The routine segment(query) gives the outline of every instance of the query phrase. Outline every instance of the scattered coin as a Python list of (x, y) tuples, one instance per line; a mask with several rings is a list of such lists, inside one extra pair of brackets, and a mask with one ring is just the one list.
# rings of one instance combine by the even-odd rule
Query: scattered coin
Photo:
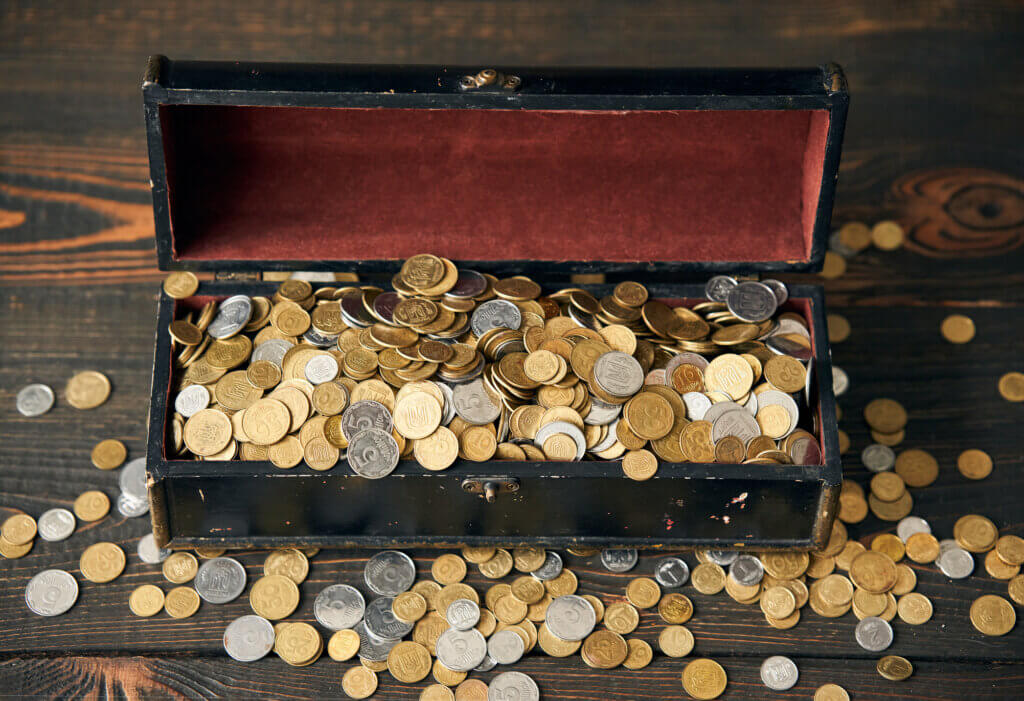
[(246, 575), (245, 568), (235, 559), (228, 557), (216, 557), (205, 561), (198, 569), (195, 579), (195, 587), (197, 592), (202, 599), (212, 604), (223, 604), (234, 600), (243, 592), (246, 582)]
[(25, 595), (26, 604), (33, 613), (43, 616), (54, 616), (62, 614), (69, 610), (77, 600), (79, 589), (77, 582), (72, 575), (62, 570), (52, 569), (43, 571), (32, 577), (26, 586)]
[(601, 551), (601, 561), (603, 566), (610, 571), (620, 573), (628, 571), (634, 567), (638, 560), (638, 555), (636, 549), (607, 549)]
[(974, 601), (970, 609), (970, 619), (973, 626), (982, 633), (989, 636), (999, 636), (1004, 635), (1014, 628), (1016, 620), (1016, 614), (1012, 604), (1002, 597), (994, 595), (984, 595)]
[(760, 677), (765, 686), (775, 691), (784, 691), (790, 689), (797, 683), (799, 675), (798, 668), (790, 658), (783, 656), (774, 656), (767, 658), (760, 666)]
[(49, 386), (42, 384), (30, 384), (19, 391), (16, 397), (16, 409), (25, 417), (36, 417), (46, 413), (51, 409), (54, 403), (54, 393)]
[(902, 657), (893, 655), (882, 657), (877, 663), (876, 668), (880, 675), (891, 681), (902, 681), (910, 677), (913, 672), (913, 666), (908, 660)]
[(37, 524), (38, 534), (44, 540), (52, 542), (64, 541), (75, 532), (76, 522), (74, 515), (66, 509), (60, 508), (53, 508), (40, 515)]
[(698, 658), (688, 663), (682, 673), (682, 684), (685, 691), (694, 699), (707, 700), (716, 698), (723, 693), (727, 685), (727, 677), (724, 669), (716, 661), (706, 658)]
[(65, 389), (65, 395), (69, 404), (76, 409), (93, 409), (103, 404), (109, 396), (111, 388), (108, 378), (101, 373), (94, 371), (84, 371), (76, 374), (68, 382)]
[(885, 650), (893, 643), (893, 632), (889, 623), (881, 618), (872, 616), (862, 619), (857, 625), (855, 631), (855, 638), (858, 644), (866, 650), (874, 652)]
[(110, 470), (115, 469), (123, 464), (127, 454), (127, 450), (122, 442), (114, 439), (106, 439), (96, 444), (91, 453), (91, 458), (93, 465), (102, 470)]
[(151, 584), (145, 584), (136, 588), (131, 594), (129, 598), (129, 607), (133, 614), (140, 617), (151, 617), (163, 610), (165, 602), (165, 596), (163, 590), (156, 586)]
[(239, 662), (252, 662), (263, 658), (274, 648), (275, 638), (274, 627), (268, 620), (255, 615), (244, 615), (232, 621), (225, 629), (223, 637), (223, 646), (228, 655)]

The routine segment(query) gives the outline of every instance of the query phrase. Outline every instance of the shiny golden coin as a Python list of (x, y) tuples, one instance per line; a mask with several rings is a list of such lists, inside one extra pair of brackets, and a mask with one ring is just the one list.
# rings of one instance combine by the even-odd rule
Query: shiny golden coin
[(1020, 573), (1020, 565), (1012, 565), (1005, 562), (1000, 558), (996, 550), (994, 549), (987, 552), (984, 562), (986, 572), (995, 579), (1005, 580), (1009, 580)]
[(626, 281), (618, 284), (613, 291), (613, 296), (615, 300), (624, 306), (634, 308), (642, 307), (648, 298), (648, 291), (642, 284), (630, 281)]
[(93, 409), (103, 404), (109, 396), (111, 388), (110, 382), (106, 376), (96, 371), (84, 371), (76, 374), (69, 380), (65, 388), (66, 399), (71, 406), (77, 409)]
[(979, 553), (986, 552), (994, 546), (998, 537), (998, 531), (993, 522), (985, 517), (974, 514), (962, 516), (954, 525), (954, 538), (962, 548), (973, 553)]
[(706, 658), (698, 658), (687, 664), (682, 673), (682, 684), (685, 691), (694, 699), (707, 700), (716, 698), (723, 693), (727, 685), (727, 676), (725, 670), (714, 660)]
[(468, 679), (458, 684), (454, 692), (454, 701), (488, 701), (488, 685), (484, 682), (478, 679)]
[(257, 360), (250, 364), (246, 371), (245, 375), (247, 380), (253, 387), (264, 390), (269, 389), (277, 385), (282, 380), (282, 372), (280, 367), (274, 363), (268, 360)]
[(998, 384), (998, 389), (1001, 396), (1005, 399), (1012, 402), (1019, 402), (1024, 401), (1024, 373), (1018, 372), (1009, 372), (1000, 377)]
[(87, 522), (92, 522), (97, 521), (106, 516), (109, 511), (110, 505), (109, 499), (105, 493), (97, 490), (90, 490), (79, 495), (76, 499), (73, 506), (73, 511), (78, 519)]
[(496, 554), (496, 548), (484, 546), (478, 547), (464, 546), (460, 551), (462, 558), (469, 562), (476, 564), (480, 564), (489, 560)]
[(834, 279), (842, 276), (845, 272), (847, 267), (846, 260), (840, 255), (832, 251), (827, 251), (824, 258), (823, 267), (819, 274), (822, 277), (828, 279)]
[[(716, 462), (727, 464), (732, 463), (742, 463), (746, 457), (746, 451), (742, 440), (735, 436), (724, 436), (714, 445), (715, 455)], [(786, 414), (785, 419), (785, 426), (789, 426), (789, 419), (788, 414), (783, 408), (781, 413)], [(771, 448), (774, 449), (774, 441)]]
[(164, 592), (157, 586), (150, 584), (146, 584), (138, 587), (132, 592), (129, 598), (129, 608), (134, 615), (141, 617), (149, 617), (158, 613), (163, 609), (165, 600)]
[(715, 447), (711, 439), (711, 432), (712, 426), (708, 421), (699, 420), (691, 422), (685, 426), (680, 434), (680, 448), (687, 460), (696, 463), (711, 463), (715, 461)]
[(760, 606), (763, 612), (767, 615), (777, 619), (782, 619), (787, 617), (793, 613), (796, 609), (796, 599), (794, 595), (788, 588), (781, 586), (774, 586), (765, 589), (761, 595), (760, 602)]
[(853, 596), (852, 605), (855, 615), (860, 619), (872, 616), (879, 616), (886, 610), (888, 603), (888, 596), (884, 594), (876, 594), (868, 592), (862, 589), (856, 589)]
[(168, 591), (164, 598), (164, 609), (169, 616), (176, 619), (187, 618), (195, 614), (198, 610), (200, 606), (200, 598), (197, 592), (192, 587), (179, 586)]
[(437, 400), (431, 395), (425, 392), (415, 392), (405, 396), (395, 404), (394, 421), (396, 430), (406, 438), (415, 439), (425, 438), (431, 434), (439, 427), (442, 417), (442, 410)]
[(1008, 584), (1008, 595), (1014, 602), (1020, 605), (1024, 605), (1024, 575), (1018, 575), (1013, 577)]
[(184, 299), (193, 295), (198, 288), (199, 282), (195, 274), (189, 271), (175, 271), (170, 273), (164, 281), (162, 286), (165, 293), (172, 298), (177, 299)]
[(173, 341), (184, 346), (197, 346), (204, 340), (204, 334), (196, 325), (186, 320), (177, 320), (170, 323), (168, 328), (168, 332)]
[(775, 619), (765, 614), (766, 623), (767, 622), (774, 628), (782, 630), (787, 630), (795, 627), (797, 623), (799, 623), (801, 616), (800, 610), (796, 609), (790, 616), (783, 619)]
[(434, 560), (431, 569), (431, 573), (435, 580), (444, 585), (448, 585), (460, 582), (464, 579), (467, 572), (466, 562), (456, 555), (448, 553), (440, 556)]
[(215, 409), (202, 409), (186, 421), (183, 433), (183, 440), (190, 451), (199, 456), (211, 456), (223, 450), (228, 444), (232, 438), (233, 430), (231, 422), (227, 415)]
[(895, 595), (900, 596), (910, 592), (916, 587), (917, 579), (913, 569), (904, 563), (897, 565), (897, 581), (890, 592)]
[(332, 660), (340, 662), (349, 660), (358, 652), (360, 641), (359, 635), (353, 630), (349, 629), (345, 629), (334, 632), (328, 642), (327, 649), (328, 655)]
[(271, 462), (277, 467), (283, 469), (289, 469), (294, 467), (302, 461), (304, 456), (304, 448), (297, 437), (289, 435), (268, 447), (268, 456)]
[(276, 637), (274, 648), (275, 653), (290, 665), (298, 667), (307, 666), (319, 658), (323, 650), (323, 642), (318, 630), (308, 623), (298, 622), (282, 627), (281, 631)]
[(693, 614), (694, 610), (692, 602), (686, 595), (676, 592), (671, 592), (662, 597), (658, 605), (659, 616), (667, 623), (672, 624), (680, 624), (688, 622)]
[(162, 564), (162, 573), (166, 580), (173, 584), (181, 584), (191, 581), (195, 576), (198, 570), (198, 562), (195, 556), (187, 552), (179, 551), (171, 554)]
[[(417, 701), (456, 701), (456, 694), (448, 687), (439, 683), (434, 683), (422, 689)], [(482, 698), (486, 699), (486, 695)]]
[(423, 596), (412, 591), (408, 591), (402, 593), (395, 597), (392, 603), (392, 613), (400, 620), (406, 623), (414, 623), (424, 616), (427, 611), (427, 603)]
[(818, 688), (814, 693), (813, 701), (850, 701), (850, 697), (847, 691), (842, 687), (833, 683), (827, 683)]
[(526, 573), (532, 572), (540, 568), (544, 563), (546, 559), (546, 551), (541, 548), (515, 548), (512, 553), (514, 562), (515, 570)]
[(721, 391), (728, 395), (734, 400), (739, 400), (749, 392), (753, 383), (753, 370), (746, 360), (735, 354), (724, 354), (716, 357), (710, 362), (704, 372), (706, 388), (711, 391)]
[(32, 541), (35, 537), (37, 533), (37, 525), (35, 519), (26, 514), (16, 514), (5, 520), (0, 530), (0, 534), (12, 545), (24, 545)]
[(661, 597), (661, 591), (659, 585), (653, 579), (645, 577), (633, 579), (626, 588), (626, 596), (630, 603), (640, 609), (645, 609), (653, 607), (657, 605)]
[(459, 441), (455, 434), (447, 427), (439, 426), (435, 431), (426, 437), (413, 442), (413, 454), (418, 463), (426, 469), (433, 471), (438, 471), (446, 469), (452, 465), (458, 457)]
[(626, 635), (632, 632), (637, 626), (639, 622), (639, 613), (631, 604), (623, 602), (616, 602), (606, 608), (604, 619), (604, 624), (606, 628), (621, 635)]
[(995, 551), (999, 558), (1008, 565), (1013, 566), (1019, 566), (1024, 564), (1024, 538), (1014, 535), (1007, 534), (998, 539), (995, 545)]
[(897, 535), (890, 533), (877, 535), (871, 542), (871, 550), (883, 553), (889, 557), (894, 562), (898, 562), (904, 557), (905, 551), (905, 546), (903, 542)]
[(367, 669), (376, 673), (379, 673), (387, 670), (387, 660), (378, 662), (360, 658), (360, 664)]
[(581, 648), (581, 654), (584, 660), (589, 666), (599, 669), (612, 669), (623, 663), (629, 654), (629, 648), (627, 642), (621, 635), (609, 630), (596, 630), (585, 639)]
[(969, 479), (976, 480), (984, 479), (991, 474), (993, 467), (993, 463), (991, 458), (986, 452), (976, 449), (969, 449), (962, 452), (958, 458), (957, 467), (960, 473), (965, 477)]
[(524, 620), (528, 612), (528, 606), (510, 594), (498, 599), (494, 605), (493, 612), (498, 621), (507, 624), (516, 624)]
[(498, 549), (492, 558), (483, 563), (479, 564), (480, 572), (486, 577), (492, 579), (498, 579), (505, 576), (512, 570), (514, 562), (512, 555), (506, 550), (502, 549)]
[(628, 653), (626, 659), (622, 662), (622, 666), (631, 670), (639, 670), (649, 665), (653, 658), (653, 651), (650, 645), (641, 639), (635, 638), (631, 638), (626, 641), (628, 646)]
[(781, 405), (767, 405), (758, 410), (755, 417), (759, 427), (763, 434), (768, 437), (773, 439), (777, 439), (782, 437), (788, 433), (791, 425), (791, 417), (787, 410)]
[(123, 571), (126, 563), (125, 552), (117, 545), (107, 542), (100, 542), (89, 546), (82, 554), (80, 560), (80, 569), (83, 575), (87, 580), (98, 583), (104, 583), (109, 582), (118, 577)]
[(326, 382), (315, 386), (310, 402), (316, 412), (324, 416), (335, 416), (343, 411), (348, 401), (348, 395), (343, 386), (335, 382)]
[(31, 551), (35, 541), (33, 540), (21, 545), (16, 545), (9, 542), (0, 534), (0, 556), (9, 559), (17, 559), (23, 557)]
[(252, 586), (249, 594), (250, 606), (256, 614), (273, 621), (288, 617), (299, 604), (299, 590), (294, 581), (283, 575), (269, 575), (258, 579)]
[(907, 413), (900, 403), (892, 399), (883, 398), (872, 400), (865, 408), (864, 413), (865, 419), (872, 428), (883, 433), (894, 433), (903, 429), (907, 421)]
[(431, 670), (431, 656), (427, 648), (418, 643), (410, 641), (403, 641), (394, 646), (388, 654), (388, 670), (395, 679), (404, 683), (415, 683), (427, 677)]
[(898, 602), (898, 614), (901, 620), (912, 625), (920, 625), (925, 623), (931, 618), (933, 611), (932, 603), (929, 599), (920, 593), (913, 592), (901, 596)]
[(899, 223), (891, 220), (884, 220), (875, 224), (871, 232), (872, 241), (877, 248), (888, 251), (895, 250), (899, 248), (902, 244), (904, 239), (904, 232)]
[(692, 634), (688, 629), (681, 625), (669, 625), (662, 629), (658, 639), (658, 645), (660, 650), (667, 656), (676, 658), (688, 656), (694, 647), (694, 638)]
[(831, 606), (845, 606), (852, 602), (854, 588), (849, 579), (839, 574), (831, 574), (812, 584), (810, 594), (812, 598), (816, 595), (820, 597), (823, 602)]
[(871, 512), (881, 520), (893, 522), (898, 521), (909, 514), (913, 507), (913, 499), (909, 491), (905, 491), (896, 501), (890, 502), (885, 502), (879, 499), (873, 494), (869, 495), (868, 500), (868, 504)]
[(466, 429), (459, 437), (461, 447), (466, 459), (477, 462), (484, 462), (491, 459), (497, 448), (497, 442), (493, 430), (484, 426), (474, 425)]
[(414, 584), (410, 591), (423, 597), (426, 602), (428, 612), (435, 610), (434, 599), (441, 589), (441, 587), (438, 583), (431, 580), (420, 580)]
[(578, 580), (575, 574), (569, 569), (565, 569), (555, 578), (544, 582), (547, 591), (551, 598), (575, 593), (578, 586)]
[(888, 591), (895, 585), (897, 577), (895, 564), (888, 556), (878, 552), (868, 551), (855, 557), (850, 566), (850, 578), (855, 585), (873, 593), (883, 593)]
[(582, 641), (564, 641), (559, 639), (550, 632), (546, 625), (542, 623), (538, 628), (538, 643), (542, 651), (549, 656), (558, 658), (567, 657), (575, 653), (582, 645)]
[(669, 433), (675, 422), (674, 409), (667, 399), (653, 392), (645, 391), (637, 394), (627, 403), (624, 409), (624, 414), (629, 425), (639, 437), (648, 440), (655, 440), (663, 437)]
[(271, 551), (265, 560), (263, 570), (265, 576), (276, 575), (282, 575), (288, 578), (296, 584), (300, 584), (306, 579), (309, 569), (308, 558), (302, 551), (292, 548)]
[(302, 449), (304, 462), (312, 469), (319, 471), (325, 471), (330, 469), (335, 466), (340, 457), (340, 450), (326, 439), (326, 437), (317, 437), (308, 441)]
[(764, 366), (764, 376), (772, 386), (786, 393), (795, 393), (803, 390), (806, 382), (806, 369), (800, 361), (790, 356), (784, 355), (773, 355)]
[(479, 604), (479, 595), (474, 588), (462, 582), (444, 586), (434, 597), (434, 604), (436, 609), (443, 617), (453, 602), (458, 599), (467, 599)]
[(106, 439), (96, 444), (93, 449), (91, 455), (91, 460), (95, 467), (102, 470), (111, 470), (121, 466), (125, 460), (127, 453), (125, 446), (121, 441), (114, 439)]
[(910, 677), (913, 672), (913, 666), (908, 660), (902, 657), (893, 655), (889, 655), (880, 659), (876, 665), (876, 669), (881, 676), (891, 681), (902, 681)]
[(880, 500), (889, 503), (893, 502), (900, 498), (906, 491), (906, 486), (904, 481), (901, 476), (893, 472), (877, 472), (872, 478), (870, 484), (870, 488), (873, 495)]
[(532, 576), (527, 575), (516, 578), (510, 586), (510, 594), (517, 599), (527, 605), (536, 603), (542, 600), (546, 592), (543, 582)]
[(342, 689), (349, 698), (356, 699), (365, 699), (371, 696), (376, 691), (378, 682), (376, 673), (361, 665), (357, 665), (348, 669), (342, 677)]
[(834, 344), (843, 342), (849, 338), (851, 332), (851, 328), (847, 319), (841, 315), (837, 314), (829, 314), (827, 320), (829, 341)]
[(894, 469), (897, 474), (902, 477), (907, 486), (916, 488), (928, 486), (933, 483), (938, 476), (939, 468), (938, 463), (934, 457), (926, 451), (918, 449), (909, 449), (901, 452), (896, 459)]
[(933, 562), (938, 558), (940, 551), (938, 540), (930, 533), (919, 532), (911, 535), (907, 540), (905, 545), (907, 557), (915, 562), (922, 563), (928, 563)]
[(657, 473), (658, 465), (657, 459), (650, 451), (642, 450), (628, 451), (622, 459), (622, 466), (624, 474), (631, 479), (638, 481), (644, 481), (651, 478)]
[(941, 334), (948, 341), (955, 344), (964, 344), (972, 340), (975, 334), (975, 326), (973, 320), (965, 315), (955, 314), (946, 317), (942, 322), (941, 327)]
[(725, 586), (726, 578), (724, 570), (717, 564), (709, 562), (705, 562), (697, 565), (694, 569), (691, 575), (691, 580), (697, 591), (703, 594), (710, 595), (720, 593)]
[(438, 660), (434, 660), (432, 668), (432, 675), (436, 683), (449, 687), (453, 687), (463, 682), (467, 676), (467, 672), (457, 672), (446, 667)]

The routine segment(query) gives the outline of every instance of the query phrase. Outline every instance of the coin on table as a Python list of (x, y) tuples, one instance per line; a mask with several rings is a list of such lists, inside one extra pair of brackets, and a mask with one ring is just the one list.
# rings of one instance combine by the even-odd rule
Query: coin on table
[(79, 590), (77, 582), (72, 575), (62, 570), (52, 569), (40, 572), (33, 577), (26, 586), (25, 593), (26, 604), (33, 613), (43, 616), (54, 616), (62, 614), (71, 608), (77, 600)]
[(93, 522), (101, 519), (109, 513), (110, 504), (109, 499), (105, 493), (96, 490), (92, 490), (83, 493), (77, 497), (73, 505), (73, 510), (75, 515), (79, 519), (86, 522)]
[(658, 639), (658, 645), (662, 652), (670, 657), (684, 657), (690, 654), (694, 646), (694, 638), (692, 634), (688, 629), (681, 625), (669, 625), (662, 629)]
[(752, 586), (757, 584), (762, 580), (764, 573), (764, 569), (762, 563), (756, 557), (744, 554), (737, 557), (735, 561), (729, 566), (729, 577), (739, 584), (746, 586)]
[(60, 508), (53, 508), (40, 515), (37, 526), (39, 536), (44, 540), (51, 542), (64, 541), (74, 533), (76, 522), (74, 515), (66, 509)]
[(855, 585), (872, 593), (886, 593), (895, 584), (897, 577), (896, 566), (888, 556), (874, 551), (866, 551), (856, 556), (851, 563), (849, 571), (850, 578)]
[(16, 408), (24, 417), (36, 417), (44, 414), (52, 408), (55, 399), (52, 389), (46, 385), (37, 383), (28, 385), (19, 391), (16, 398)]
[(874, 652), (885, 650), (893, 643), (893, 632), (889, 623), (878, 617), (870, 616), (860, 620), (855, 629), (855, 638), (857, 642), (863, 649)]
[(479, 606), (476, 602), (469, 599), (456, 599), (449, 604), (443, 614), (450, 626), (458, 630), (468, 630), (476, 626), (480, 619), (481, 612)]
[(910, 677), (913, 672), (913, 665), (905, 658), (894, 655), (889, 655), (880, 659), (876, 665), (876, 669), (881, 676), (891, 681), (902, 681)]
[(884, 433), (894, 433), (903, 429), (907, 422), (907, 412), (900, 403), (894, 400), (886, 398), (879, 398), (868, 403), (864, 410), (864, 415), (867, 422), (874, 430)]
[(174, 618), (187, 618), (193, 615), (198, 611), (200, 604), (200, 597), (192, 587), (180, 586), (172, 589), (165, 595), (164, 608), (168, 615)]
[(603, 620), (605, 627), (621, 635), (627, 635), (635, 630), (639, 622), (639, 613), (631, 604), (624, 602), (616, 602), (606, 608)]
[(940, 554), (940, 550), (938, 542), (934, 535), (927, 533), (914, 533), (908, 537), (905, 546), (907, 557), (917, 563), (929, 563), (935, 561)]
[(487, 654), (486, 642), (482, 634), (474, 628), (465, 631), (449, 628), (438, 637), (436, 644), (436, 654), (439, 661), (448, 669), (458, 672), (469, 672), (483, 661)]
[(636, 549), (606, 549), (601, 551), (601, 562), (604, 567), (610, 571), (620, 573), (628, 571), (634, 567), (638, 560), (638, 555)]
[(1024, 373), (1018, 372), (1008, 372), (1000, 377), (998, 384), (998, 389), (1001, 396), (1008, 401), (1015, 402), (1019, 402), (1024, 401)]
[(968, 479), (977, 480), (983, 479), (992, 473), (993, 463), (991, 457), (984, 451), (976, 449), (968, 449), (960, 454), (957, 461), (957, 467), (960, 473)]
[(156, 586), (151, 584), (144, 584), (133, 590), (129, 598), (129, 607), (133, 614), (140, 617), (150, 617), (157, 614), (164, 608), (165, 598), (163, 590)]
[(490, 579), (499, 579), (507, 575), (512, 569), (514, 564), (514, 560), (512, 556), (507, 550), (498, 548), (490, 559), (478, 565), (481, 573), (486, 577)]
[(352, 658), (359, 651), (360, 639), (358, 633), (351, 629), (344, 629), (334, 632), (328, 642), (327, 649), (328, 654), (331, 659), (335, 661), (346, 661)]
[(217, 557), (204, 561), (199, 568), (195, 578), (195, 588), (202, 599), (212, 604), (223, 604), (232, 601), (241, 595), (246, 583), (246, 574), (245, 569), (237, 560), (227, 557)]
[(1014, 628), (1016, 620), (1016, 614), (1012, 605), (1004, 597), (993, 595), (984, 595), (975, 600), (972, 604), (970, 610), (970, 619), (975, 628), (984, 634), (990, 636), (999, 636), (1004, 635)]
[(121, 441), (114, 439), (106, 439), (96, 444), (93, 449), (91, 455), (91, 462), (98, 468), (102, 470), (111, 470), (121, 466), (126, 458), (127, 452), (125, 446)]
[(934, 457), (926, 451), (918, 449), (909, 449), (901, 452), (896, 458), (894, 467), (896, 474), (903, 478), (907, 486), (916, 488), (928, 486), (937, 479), (939, 470), (938, 463)]
[(362, 619), (365, 612), (365, 601), (361, 593), (354, 587), (343, 584), (335, 584), (327, 587), (318, 594), (314, 602), (314, 615), (319, 623), (327, 629), (337, 631), (354, 627)]
[(832, 683), (827, 683), (817, 689), (812, 701), (850, 701), (850, 696), (843, 687)]
[(650, 645), (641, 639), (635, 638), (631, 638), (626, 640), (628, 647), (628, 654), (626, 658), (622, 663), (622, 666), (631, 670), (638, 670), (647, 666), (653, 660), (653, 651)]
[(67, 382), (65, 393), (68, 403), (76, 409), (93, 409), (103, 404), (109, 396), (111, 388), (110, 382), (106, 376), (96, 371), (84, 371), (76, 374)]
[(939, 557), (936, 559), (935, 564), (943, 574), (952, 579), (962, 579), (968, 577), (973, 571), (975, 564), (972, 554), (958, 546), (955, 546), (941, 551)]
[(974, 322), (970, 317), (959, 314), (953, 314), (945, 318), (941, 324), (941, 332), (943, 337), (948, 341), (955, 344), (964, 344), (973, 339), (976, 330)]
[(521, 701), (539, 701), (540, 697), (539, 688), (532, 678), (525, 674), (513, 671), (500, 673), (492, 679), (489, 685), (488, 696), (488, 701), (501, 701), (505, 699), (517, 699)]
[(689, 578), (689, 567), (683, 559), (676, 557), (667, 557), (658, 561), (655, 566), (655, 578), (660, 585), (667, 588), (677, 588), (683, 586)]
[(725, 585), (726, 575), (722, 567), (715, 563), (711, 562), (707, 562), (696, 565), (692, 573), (691, 578), (694, 586), (699, 593), (710, 595), (720, 593)]
[(111, 581), (117, 577), (123, 572), (126, 562), (125, 552), (117, 545), (107, 542), (100, 542), (89, 546), (83, 553), (80, 559), (80, 569), (84, 577), (90, 581), (98, 583), (103, 583)]
[(369, 633), (379, 639), (386, 640), (395, 640), (400, 639), (412, 631), (414, 626), (395, 617), (392, 610), (393, 597), (380, 597), (373, 600), (367, 605), (364, 617), (365, 628)]
[[(564, 641), (578, 641), (584, 639), (593, 629), (596, 624), (596, 614), (590, 603), (584, 598), (574, 595), (567, 595), (554, 598), (547, 609), (545, 623), (549, 631), (558, 638)], [(608, 625), (608, 612), (606, 612), (606, 625)]]
[(272, 551), (265, 560), (263, 569), (264, 575), (284, 575), (297, 584), (301, 584), (306, 579), (309, 569), (308, 557), (300, 550), (293, 548), (285, 548)]
[(35, 537), (37, 533), (37, 523), (32, 517), (26, 514), (15, 514), (4, 521), (0, 533), (7, 542), (13, 545), (24, 545), (32, 541)]
[(533, 576), (521, 576), (512, 582), (510, 592), (512, 596), (526, 604), (534, 604), (538, 602), (543, 598), (546, 591), (542, 580)]
[(765, 686), (776, 691), (782, 691), (790, 689), (797, 683), (799, 676), (798, 668), (790, 658), (783, 656), (772, 656), (763, 661), (760, 667), (760, 677)]
[(275, 641), (275, 633), (273, 625), (267, 620), (259, 616), (249, 614), (235, 619), (225, 628), (223, 636), (223, 646), (228, 655), (239, 662), (252, 662), (263, 658), (273, 649)]
[(429, 674), (431, 669), (431, 656), (427, 648), (418, 643), (410, 641), (403, 641), (394, 646), (388, 654), (387, 663), (388, 670), (395, 679), (406, 684), (419, 682)]
[(1013, 577), (1008, 584), (1008, 595), (1014, 602), (1020, 605), (1024, 605), (1024, 575), (1018, 575)]
[(369, 697), (376, 691), (378, 682), (376, 673), (369, 669), (361, 665), (355, 665), (347, 670), (342, 678), (342, 688), (346, 695), (353, 699), (364, 699)]
[(299, 591), (297, 585), (290, 579), (283, 575), (269, 575), (259, 579), (252, 585), (249, 595), (250, 605), (255, 613), (269, 620), (279, 620), (287, 617), (293, 613), (299, 602)]
[(174, 271), (169, 274), (163, 283), (163, 290), (169, 296), (175, 299), (184, 299), (193, 295), (197, 291), (199, 283), (198, 279), (195, 274), (189, 271)]
[(664, 596), (658, 604), (658, 611), (660, 616), (666, 623), (673, 624), (681, 624), (689, 621), (692, 616), (694, 611), (692, 602), (686, 595), (676, 592), (672, 592)]
[(446, 553), (436, 558), (432, 564), (431, 569), (431, 573), (435, 580), (444, 585), (453, 584), (461, 581), (465, 578), (467, 571), (466, 562), (456, 555), (450, 553)]
[(706, 658), (698, 658), (687, 664), (682, 673), (682, 684), (685, 691), (693, 698), (703, 700), (715, 699), (723, 693), (727, 685), (727, 676), (720, 664), (713, 660)]
[(868, 446), (861, 452), (861, 461), (868, 470), (875, 473), (880, 473), (893, 468), (896, 457), (894, 451), (887, 446), (875, 443)]
[(992, 521), (982, 516), (975, 514), (969, 514), (958, 519), (954, 525), (954, 537), (959, 545), (964, 549), (973, 553), (979, 553), (986, 552), (994, 546), (998, 537), (998, 530)]
[(190, 553), (182, 551), (178, 551), (169, 556), (162, 564), (162, 571), (163, 575), (170, 583), (177, 584), (181, 584), (193, 580), (198, 570), (198, 562), (194, 555)]
[[(1008, 534), (1001, 537), (996, 542), (994, 551), (1000, 560), (1007, 565), (1012, 567), (1024, 564), (1024, 539), (1018, 536)], [(40, 531), (41, 527), (42, 516), (40, 519)]]
[(626, 592), (627, 599), (636, 607), (642, 609), (650, 608), (658, 604), (661, 597), (660, 587), (653, 579), (645, 577), (641, 577), (633, 580), (627, 585)]
[(525, 644), (518, 634), (512, 630), (507, 629), (493, 634), (487, 642), (488, 655), (499, 664), (513, 664), (520, 660), (525, 651)]
[(424, 597), (420, 594), (413, 591), (408, 591), (402, 593), (395, 597), (392, 603), (392, 612), (398, 620), (407, 623), (414, 623), (424, 616), (427, 611), (427, 603)]
[(364, 569), (364, 581), (371, 591), (382, 596), (395, 596), (409, 589), (415, 580), (416, 572), (414, 563), (408, 555), (399, 551), (390, 550), (376, 553), (367, 562)]

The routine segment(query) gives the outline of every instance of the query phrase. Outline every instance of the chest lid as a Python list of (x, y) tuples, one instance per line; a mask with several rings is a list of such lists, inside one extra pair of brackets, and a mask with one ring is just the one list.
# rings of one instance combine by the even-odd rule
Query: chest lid
[(462, 67), (330, 65), (173, 61), (159, 55), (150, 59), (143, 85), (159, 264), (164, 269), (223, 270), (380, 270), (417, 253), (428, 252), (497, 272), (520, 260), (573, 272), (599, 264), (602, 271), (657, 270), (682, 273), (796, 271), (820, 270), (826, 248), (848, 98), (842, 70), (836, 65), (805, 69), (580, 69), (506, 68), (491, 72)]

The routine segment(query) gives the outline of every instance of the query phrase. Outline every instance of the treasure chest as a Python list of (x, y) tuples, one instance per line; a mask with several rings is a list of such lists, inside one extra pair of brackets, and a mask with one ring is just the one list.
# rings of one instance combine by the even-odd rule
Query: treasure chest
[[(341, 65), (176, 61), (158, 55), (148, 62), (143, 89), (159, 267), (208, 273), (192, 297), (159, 299), (147, 457), (152, 523), (159, 544), (177, 547), (542, 545), (608, 547), (817, 548), (828, 539), (842, 479), (822, 288), (791, 284), (781, 309), (804, 320), (810, 357), (802, 427), (815, 436), (814, 449), (792, 464), (661, 462), (653, 479), (630, 481), (617, 460), (459, 461), (436, 473), (404, 459), (386, 479), (365, 480), (342, 462), (322, 473), (304, 465), (285, 471), (264, 460), (181, 460), (172, 451), (176, 353), (168, 325), (189, 310), (236, 295), (274, 296), (273, 271), (347, 272), (384, 287), (410, 255), (431, 253), (478, 272), (500, 276), (529, 275), (549, 292), (572, 284), (602, 298), (621, 280), (636, 280), (669, 306), (706, 302), (706, 283), (717, 274), (752, 281), (771, 274), (820, 270), (827, 243), (848, 98), (844, 76), (836, 64), (806, 69), (575, 69)], [(606, 283), (578, 284), (578, 275), (602, 275)]]

